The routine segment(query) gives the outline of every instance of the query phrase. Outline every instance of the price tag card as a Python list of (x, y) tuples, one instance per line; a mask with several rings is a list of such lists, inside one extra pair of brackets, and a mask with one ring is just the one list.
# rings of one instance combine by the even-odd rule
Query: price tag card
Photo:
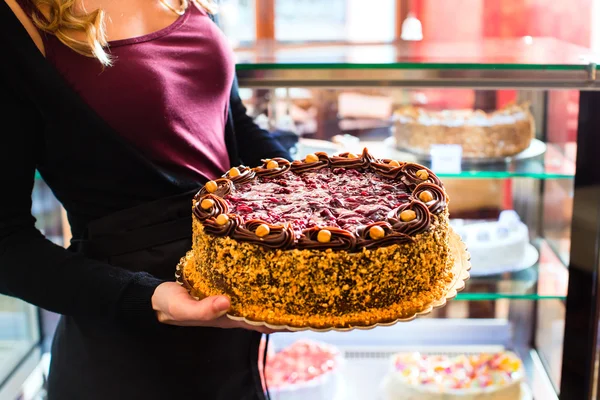
[(436, 173), (451, 173), (456, 174), (461, 172), (462, 150), (462, 146), (458, 145), (431, 145), (430, 149), (431, 161), (431, 169)]

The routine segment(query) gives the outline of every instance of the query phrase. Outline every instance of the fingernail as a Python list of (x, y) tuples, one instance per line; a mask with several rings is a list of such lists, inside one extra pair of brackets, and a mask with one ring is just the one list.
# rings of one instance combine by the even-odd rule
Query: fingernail
[(213, 301), (213, 305), (216, 309), (221, 311), (221, 310), (225, 311), (229, 308), (230, 304), (228, 298), (221, 296), (219, 297), (218, 297)]

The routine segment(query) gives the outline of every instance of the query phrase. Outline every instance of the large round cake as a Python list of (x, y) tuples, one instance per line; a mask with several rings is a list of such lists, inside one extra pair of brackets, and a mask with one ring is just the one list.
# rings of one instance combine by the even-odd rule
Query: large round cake
[(448, 201), (442, 183), (432, 171), (418, 164), (375, 158), (365, 149), (361, 155), (346, 153), (330, 157), (324, 153), (309, 154), (304, 160), (291, 163), (283, 159), (266, 160), (257, 168), (239, 167), (230, 169), (222, 178), (207, 183), (193, 199), (193, 248), (180, 262), (184, 282), (195, 296), (226, 295), (231, 299), (230, 315), (271, 324), (302, 328), (340, 328), (373, 325), (410, 317), (444, 296), (453, 277), (453, 258), (449, 246)]
[(529, 110), (529, 105), (514, 105), (489, 113), (478, 110), (455, 110), (429, 111), (416, 107), (405, 107), (398, 110), (394, 113), (394, 134), (397, 147), (421, 155), (430, 155), (431, 145), (448, 144), (461, 145), (463, 157), (476, 159), (514, 156), (528, 148), (535, 133), (533, 117)]

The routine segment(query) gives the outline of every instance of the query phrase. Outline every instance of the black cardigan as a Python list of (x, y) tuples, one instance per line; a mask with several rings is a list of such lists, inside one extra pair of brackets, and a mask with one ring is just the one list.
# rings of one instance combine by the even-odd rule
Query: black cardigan
[[(34, 226), (35, 220), (31, 213), (31, 196), (36, 168), (67, 211), (74, 238), (82, 237), (89, 222), (109, 214), (161, 198), (192, 190), (203, 184), (181, 176), (175, 176), (157, 167), (115, 133), (66, 83), (58, 73), (45, 59), (6, 3), (0, 3), (0, 104), (0, 114), (3, 125), (0, 142), (0, 293), (16, 297), (46, 309), (66, 315), (95, 315), (104, 317), (149, 315), (150, 300), (155, 288), (161, 281), (145, 273), (135, 273), (84, 257), (51, 243)], [(266, 132), (258, 128), (247, 114), (237, 92), (237, 85), (234, 81), (225, 138), (232, 164), (257, 165), (261, 158), (284, 157), (289, 159), (289, 154)]]

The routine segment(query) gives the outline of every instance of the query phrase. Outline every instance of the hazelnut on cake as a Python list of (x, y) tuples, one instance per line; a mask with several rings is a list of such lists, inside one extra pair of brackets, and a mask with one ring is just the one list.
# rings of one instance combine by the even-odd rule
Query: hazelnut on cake
[(324, 153), (308, 154), (305, 159), (292, 162), (279, 158), (266, 160), (257, 169), (241, 166), (231, 169), (219, 179), (207, 183), (193, 199), (193, 247), (180, 262), (183, 278), (193, 294), (200, 297), (223, 294), (231, 297), (230, 315), (277, 325), (318, 328), (369, 326), (412, 316), (443, 296), (452, 277), (453, 261), (449, 245), (448, 200), (441, 181), (432, 171), (418, 164), (375, 158), (365, 149), (362, 154), (343, 153), (331, 157)]

